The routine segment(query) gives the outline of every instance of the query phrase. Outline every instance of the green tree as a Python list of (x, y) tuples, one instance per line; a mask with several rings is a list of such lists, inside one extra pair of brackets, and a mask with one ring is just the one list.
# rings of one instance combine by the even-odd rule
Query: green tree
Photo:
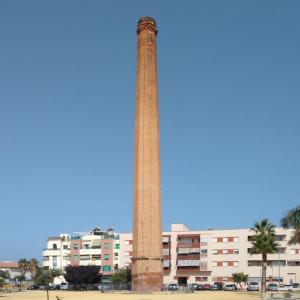
[(21, 258), (18, 262), (18, 266), (20, 270), (21, 274), (25, 275), (25, 274), (29, 269), (29, 263), (25, 258)]
[(28, 270), (30, 271), (32, 279), (34, 279), (36, 275), (37, 271), (39, 267), (39, 263), (38, 260), (34, 259), (36, 258), (31, 258), (28, 262)]
[(20, 274), (20, 275), (15, 276), (15, 280), (16, 280), (22, 284), (22, 282), (26, 280), (26, 278), (24, 274)]
[(234, 282), (240, 285), (241, 289), (243, 289), (242, 284), (242, 283), (246, 283), (248, 280), (248, 275), (242, 272), (238, 273), (233, 273), (232, 275), (233, 279), (233, 283)]
[(82, 285), (90, 285), (100, 283), (102, 278), (101, 275), (99, 266), (92, 265), (82, 266), (72, 266), (70, 265), (66, 267), (65, 272), (65, 280), (70, 283), (77, 286), (78, 287)]
[(114, 270), (116, 271), (111, 275), (111, 282), (114, 283), (118, 283), (127, 284), (131, 283), (131, 272), (130, 268), (121, 268), (121, 269)]
[(289, 241), (289, 244), (296, 244), (300, 243), (300, 206), (298, 206), (288, 211), (285, 215), (281, 220), (281, 225), (286, 229), (291, 228), (295, 229), (294, 230), (293, 234)]
[(6, 278), (7, 279), (10, 279), (10, 275), (8, 271), (2, 270), (0, 270), (0, 288), (2, 288), (4, 283), (5, 283)]
[(36, 273), (36, 277), (35, 275), (34, 282), (38, 285), (44, 285), (46, 290), (47, 296), (47, 300), (49, 300), (49, 286), (52, 282), (53, 283), (55, 277), (62, 275), (62, 274), (61, 270), (53, 269), (41, 268), (37, 268)]
[(275, 229), (275, 225), (269, 222), (268, 219), (263, 219), (263, 220), (254, 224), (254, 227), (249, 230), (255, 234), (250, 239), (252, 246), (250, 249), (250, 255), (257, 254), (262, 254), (262, 276), (261, 289), (262, 293), (266, 292), (266, 280), (267, 258), (268, 254), (276, 253), (278, 250), (278, 244), (276, 241)]

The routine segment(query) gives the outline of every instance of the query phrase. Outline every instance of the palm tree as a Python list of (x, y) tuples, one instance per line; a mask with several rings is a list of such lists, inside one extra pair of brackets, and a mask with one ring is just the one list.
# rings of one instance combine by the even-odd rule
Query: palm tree
[(29, 263), (25, 258), (21, 258), (18, 262), (18, 266), (20, 270), (22, 275), (26, 275), (25, 274), (29, 269)]
[(38, 260), (34, 259), (36, 258), (31, 258), (28, 262), (28, 268), (30, 271), (32, 279), (34, 279), (34, 278), (36, 275), (37, 270), (39, 266), (39, 264)]
[(294, 244), (300, 243), (300, 206), (298, 206), (288, 211), (285, 216), (281, 219), (281, 225), (286, 229), (290, 228), (294, 228), (294, 231), (292, 236), (289, 241), (289, 245)]
[(278, 244), (276, 241), (275, 229), (275, 225), (269, 222), (268, 219), (264, 219), (261, 221), (255, 223), (253, 228), (249, 230), (255, 233), (251, 238), (252, 248), (250, 248), (250, 255), (257, 254), (262, 254), (262, 279), (261, 290), (263, 293), (266, 292), (266, 277), (267, 259), (267, 255), (274, 253), (278, 251)]

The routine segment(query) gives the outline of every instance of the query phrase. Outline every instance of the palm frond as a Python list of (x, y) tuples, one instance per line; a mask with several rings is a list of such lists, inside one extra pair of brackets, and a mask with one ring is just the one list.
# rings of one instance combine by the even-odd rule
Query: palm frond
[(282, 217), (280, 222), (282, 226), (282, 227), (287, 228), (295, 227), (300, 226), (300, 205), (290, 210), (286, 213), (284, 217)]

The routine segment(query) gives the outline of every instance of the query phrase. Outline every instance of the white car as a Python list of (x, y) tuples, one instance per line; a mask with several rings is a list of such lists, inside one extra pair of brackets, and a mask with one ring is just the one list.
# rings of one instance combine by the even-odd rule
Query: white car
[(258, 291), (260, 290), (260, 286), (258, 282), (250, 282), (248, 285), (247, 290), (250, 291)]
[(224, 291), (233, 291), (237, 290), (237, 286), (234, 284), (226, 284), (223, 288)]
[(69, 288), (69, 284), (66, 282), (62, 282), (60, 285), (60, 289), (63, 290), (68, 290)]

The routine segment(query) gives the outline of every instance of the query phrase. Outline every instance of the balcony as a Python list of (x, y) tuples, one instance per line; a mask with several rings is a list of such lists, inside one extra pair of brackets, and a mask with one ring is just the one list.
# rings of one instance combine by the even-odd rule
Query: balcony
[(180, 239), (196, 239), (200, 240), (200, 234), (178, 234), (177, 237), (178, 241)]
[(184, 247), (180, 248), (177, 248), (177, 253), (180, 254), (199, 254), (200, 252), (200, 248), (196, 248), (190, 247), (192, 248), (187, 247), (183, 248)]
[(177, 260), (177, 267), (200, 267), (200, 261), (198, 260), (187, 260), (183, 259), (185, 260), (180, 259), (182, 260)]
[(177, 254), (177, 259), (180, 260), (200, 260), (200, 255), (199, 253), (197, 254)]
[(170, 260), (164, 260), (163, 263), (163, 268), (170, 268), (171, 265)]
[(300, 266), (300, 260), (288, 260), (287, 263), (288, 266), (294, 266), (292, 267), (298, 266), (296, 267)]
[(200, 244), (199, 242), (185, 243), (186, 242), (182, 243), (183, 242), (178, 241), (177, 246), (177, 248), (200, 248)]
[(166, 243), (166, 244), (170, 243), (170, 236), (163, 236), (162, 239), (162, 243)]

